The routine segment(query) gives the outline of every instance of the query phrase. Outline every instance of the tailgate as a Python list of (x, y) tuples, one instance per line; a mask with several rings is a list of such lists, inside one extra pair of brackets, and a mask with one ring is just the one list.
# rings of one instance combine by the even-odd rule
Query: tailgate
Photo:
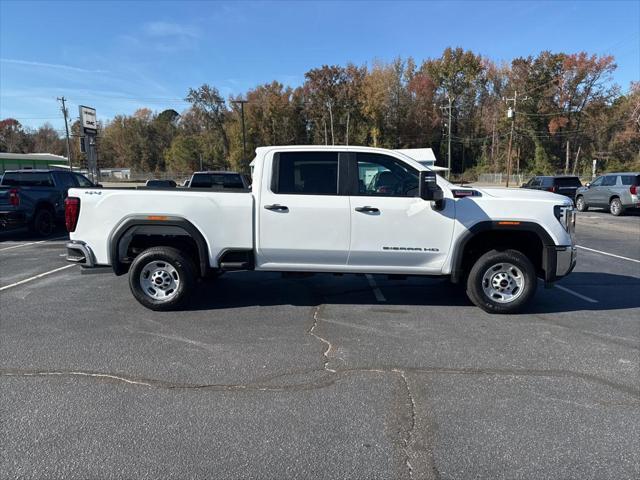
[(15, 210), (16, 207), (12, 206), (9, 202), (9, 191), (10, 191), (12, 187), (0, 187), (0, 211), (4, 211)]

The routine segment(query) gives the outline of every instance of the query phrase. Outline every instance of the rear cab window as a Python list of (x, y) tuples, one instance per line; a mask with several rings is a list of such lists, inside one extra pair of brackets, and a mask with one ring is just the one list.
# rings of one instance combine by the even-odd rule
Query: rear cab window
[(271, 190), (277, 194), (338, 195), (338, 152), (280, 152), (274, 160), (274, 171)]
[(47, 172), (6, 172), (2, 178), (1, 185), (6, 186), (37, 187), (52, 187), (54, 186), (51, 174)]

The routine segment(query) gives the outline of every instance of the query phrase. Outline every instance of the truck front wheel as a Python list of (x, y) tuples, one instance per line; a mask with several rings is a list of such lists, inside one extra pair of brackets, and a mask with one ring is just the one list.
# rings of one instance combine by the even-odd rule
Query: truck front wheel
[(509, 249), (503, 251), (491, 250), (480, 257), (472, 267), (467, 280), (467, 295), (473, 303), (485, 311), (491, 313), (515, 313), (531, 300), (537, 288), (537, 283), (535, 267), (525, 255), (518, 251)]
[(196, 278), (194, 265), (191, 259), (175, 248), (167, 247), (152, 247), (139, 254), (134, 260), (129, 271), (129, 283), (132, 294), (142, 305), (152, 310), (160, 311), (171, 310), (183, 305), (189, 294), (194, 289)]

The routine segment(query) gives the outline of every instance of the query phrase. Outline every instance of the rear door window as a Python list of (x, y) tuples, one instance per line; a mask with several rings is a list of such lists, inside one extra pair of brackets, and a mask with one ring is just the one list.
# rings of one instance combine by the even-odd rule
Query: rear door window
[(67, 190), (76, 186), (76, 184), (72, 175), (67, 173), (56, 173), (55, 176), (57, 186)]
[(80, 174), (74, 174), (74, 176), (77, 182), (80, 187), (93, 187), (93, 184), (87, 178)]
[(299, 194), (338, 195), (338, 152), (281, 152), (276, 161), (276, 169), (274, 173), (274, 183), (271, 188), (273, 192), (279, 194)]
[(610, 176), (605, 176), (603, 182), (602, 186), (614, 186), (616, 185), (617, 177), (618, 176), (612, 175)]

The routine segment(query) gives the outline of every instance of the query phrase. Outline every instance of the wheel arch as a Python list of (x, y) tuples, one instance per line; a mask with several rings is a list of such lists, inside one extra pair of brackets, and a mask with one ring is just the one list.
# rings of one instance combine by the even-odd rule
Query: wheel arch
[(197, 265), (199, 272), (203, 277), (209, 269), (209, 250), (205, 239), (200, 230), (184, 217), (160, 216), (156, 218), (152, 216), (135, 216), (124, 219), (111, 233), (108, 240), (108, 247), (109, 261), (116, 275), (121, 275), (127, 272), (126, 263), (122, 261), (127, 252), (132, 240), (136, 234), (186, 237), (194, 241), (197, 252)]
[(538, 264), (546, 281), (552, 281), (556, 270), (555, 244), (551, 236), (541, 225), (534, 222), (515, 222), (483, 221), (474, 225), (460, 236), (453, 249), (452, 260), (451, 279), (453, 283), (460, 283), (468, 268), (465, 262), (470, 252), (469, 247), (484, 237), (503, 238), (512, 240), (518, 237), (527, 237), (538, 242), (541, 249), (539, 260), (533, 264)]

